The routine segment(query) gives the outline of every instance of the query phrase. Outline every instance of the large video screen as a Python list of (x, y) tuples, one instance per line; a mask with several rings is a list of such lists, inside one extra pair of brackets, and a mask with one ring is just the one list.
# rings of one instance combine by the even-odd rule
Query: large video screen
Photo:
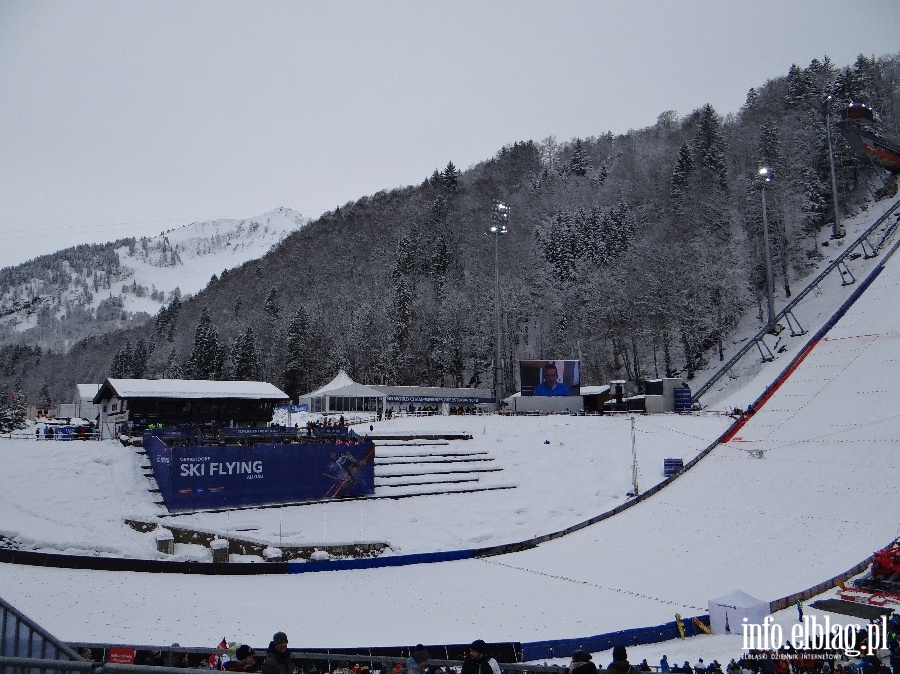
[(521, 396), (580, 396), (580, 360), (571, 360), (551, 359), (549, 360), (519, 360), (520, 370)]

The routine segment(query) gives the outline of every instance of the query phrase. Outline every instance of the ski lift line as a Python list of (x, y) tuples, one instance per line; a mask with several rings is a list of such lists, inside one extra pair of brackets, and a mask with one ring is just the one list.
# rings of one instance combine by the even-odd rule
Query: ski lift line
[(694, 610), (705, 611), (706, 609), (688, 604), (652, 596), (633, 591), (620, 588), (609, 587), (597, 584), (590, 581), (575, 579), (565, 576), (548, 573), (500, 562), (494, 559), (482, 557), (475, 558), (485, 562), (502, 566), (507, 568), (563, 581), (569, 583), (588, 586), (605, 591), (625, 594), (659, 603), (673, 606), (689, 608)]
[[(735, 450), (744, 452), (753, 451), (762, 451), (766, 453), (766, 457), (777, 463), (791, 464), (800, 466), (809, 465), (823, 466), (830, 465), (842, 467), (846, 465), (844, 462), (826, 461), (807, 459), (801, 460), (789, 455), (778, 452), (779, 451), (800, 443), (791, 443), (790, 445), (768, 448), (760, 450), (752, 450), (740, 448)], [(717, 459), (728, 462), (743, 461), (744, 456), (736, 454), (730, 454), (728, 455), (717, 455)], [(898, 466), (890, 463), (886, 465), (873, 463), (866, 463), (867, 467), (882, 469), (886, 471), (896, 471)]]
[[(855, 527), (860, 526), (866, 526), (871, 523), (857, 520), (845, 519), (837, 519), (833, 517), (828, 517), (806, 514), (792, 514), (791, 518), (796, 519), (839, 524)], [(754, 511), (748, 511), (745, 509), (716, 505), (716, 511), (727, 511), (733, 513), (740, 518), (742, 516), (749, 515)], [(752, 514), (762, 517), (766, 517), (771, 521), (782, 513), (774, 511), (757, 510)], [(677, 504), (669, 503), (669, 509), (690, 516), (695, 511)]]
[[(838, 267), (851, 252), (873, 233), (886, 222), (891, 215), (900, 208), (900, 199), (891, 206), (842, 253), (833, 261), (786, 305), (774, 318), (776, 322), (795, 307), (810, 293), (833, 271)], [(764, 326), (692, 396), (692, 402), (698, 402), (715, 384), (721, 378), (756, 345), (768, 333), (767, 326)], [(888, 237), (892, 235), (897, 226), (895, 222), (883, 232), (882, 241), (876, 249), (881, 248)]]
[(895, 338), (900, 337), (900, 333), (896, 332), (891, 332), (889, 333), (873, 333), (853, 335), (838, 337), (831, 337), (825, 336), (819, 341), (826, 342), (835, 342), (845, 340), (866, 339)]
[[(641, 426), (648, 425), (653, 426), (662, 430), (676, 435), (680, 435), (703, 442), (704, 444), (708, 443), (708, 438), (705, 438), (674, 429), (669, 428), (655, 424), (644, 417), (641, 421)], [(640, 428), (638, 428), (636, 432), (651, 435), (651, 433)]]

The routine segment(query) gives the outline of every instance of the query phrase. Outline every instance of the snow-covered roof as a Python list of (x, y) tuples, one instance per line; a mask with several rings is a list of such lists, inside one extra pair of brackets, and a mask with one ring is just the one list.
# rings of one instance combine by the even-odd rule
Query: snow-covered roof
[[(339, 396), (360, 397), (372, 397), (381, 398), (386, 397), (384, 393), (376, 389), (352, 381), (351, 383), (336, 389), (331, 389), (326, 391), (322, 391), (317, 395), (326, 395), (335, 397)], [(317, 394), (309, 394), (313, 396)]]
[(384, 386), (378, 385), (374, 387), (390, 398), (484, 398), (493, 400), (493, 392), (489, 389), (462, 388), (448, 387), (404, 386)]
[(77, 384), (76, 386), (79, 398), (80, 400), (88, 399), (92, 400), (101, 387), (101, 384), (95, 383), (90, 383), (86, 384)]
[(289, 395), (268, 382), (164, 379), (151, 380), (145, 379), (127, 379), (111, 378), (106, 380), (94, 397), (94, 402), (98, 403), (105, 398), (115, 396), (121, 398), (173, 398), (186, 399), (217, 398), (287, 400)]
[(433, 397), (451, 398), (476, 397), (493, 398), (490, 389), (453, 388), (435, 387), (366, 385), (355, 382), (344, 370), (340, 370), (336, 377), (330, 382), (310, 393), (306, 394), (301, 398), (311, 398), (326, 395), (332, 396), (383, 397), (414, 397), (418, 398)]
[(768, 604), (768, 602), (758, 599), (738, 589), (727, 594), (708, 601), (725, 606), (745, 607), (754, 607), (763, 604)]
[(605, 393), (610, 390), (610, 385), (603, 385), (601, 386), (580, 386), (580, 395), (597, 395)]
[(357, 383), (348, 376), (345, 371), (341, 369), (335, 378), (328, 383), (320, 387), (314, 391), (301, 397), (306, 398), (315, 397), (344, 387), (350, 385)]

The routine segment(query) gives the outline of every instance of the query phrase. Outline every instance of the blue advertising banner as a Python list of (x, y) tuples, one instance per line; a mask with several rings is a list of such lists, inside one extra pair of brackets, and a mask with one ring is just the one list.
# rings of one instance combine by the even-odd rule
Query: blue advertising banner
[(303, 404), (291, 405), (278, 405), (274, 407), (275, 411), (288, 412), (293, 414), (296, 413), (304, 413), (309, 411), (308, 408), (309, 407), (307, 403), (301, 403)]
[(374, 445), (370, 440), (354, 439), (348, 442), (328, 442), (211, 446), (180, 446), (169, 438), (163, 439), (148, 431), (144, 437), (143, 446), (150, 461), (166, 507), (171, 510), (279, 503), (365, 495), (374, 493)]
[(387, 395), (387, 402), (416, 403), (439, 403), (462, 404), (494, 403), (494, 398), (489, 398), (469, 396), (427, 396), (405, 395)]

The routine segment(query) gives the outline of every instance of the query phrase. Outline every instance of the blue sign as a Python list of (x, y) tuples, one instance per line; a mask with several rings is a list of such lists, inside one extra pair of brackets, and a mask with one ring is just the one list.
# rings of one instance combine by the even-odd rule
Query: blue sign
[(344, 442), (323, 441), (306, 443), (211, 446), (179, 446), (168, 437), (164, 440), (152, 433), (145, 433), (143, 447), (150, 461), (166, 507), (171, 510), (280, 503), (360, 496), (374, 493), (374, 445), (369, 439), (351, 438)]
[(490, 403), (495, 402), (493, 398), (487, 398), (471, 396), (427, 396), (405, 395), (387, 395), (387, 402), (434, 403), (467, 404)]
[(292, 405), (280, 405), (273, 408), (277, 411), (284, 411), (288, 412), (292, 414), (299, 413), (304, 413), (309, 411), (308, 408), (309, 407), (307, 403)]

